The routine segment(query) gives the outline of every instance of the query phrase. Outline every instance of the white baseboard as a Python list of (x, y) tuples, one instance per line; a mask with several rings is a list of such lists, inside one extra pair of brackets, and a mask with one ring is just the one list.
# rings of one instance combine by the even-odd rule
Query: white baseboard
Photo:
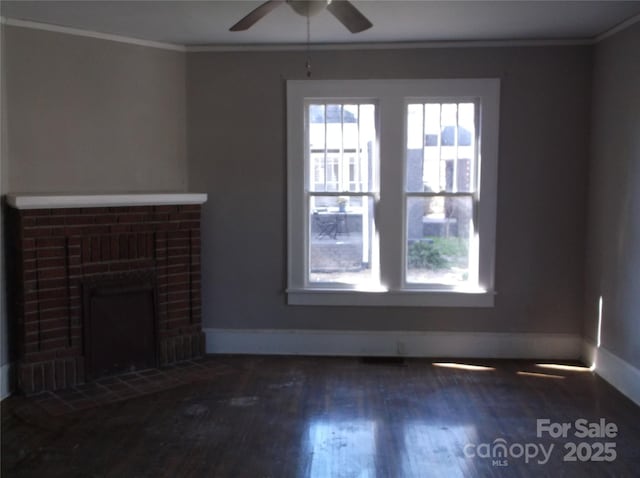
[(582, 356), (585, 363), (594, 366), (594, 371), (601, 377), (634, 402), (640, 406), (640, 370), (603, 347), (597, 347), (588, 341), (584, 341)]
[(8, 363), (0, 366), (0, 400), (4, 399), (11, 395), (12, 392), (11, 387), (11, 378), (13, 370), (12, 364)]
[(581, 355), (582, 337), (576, 334), (502, 333), (444, 332), (302, 330), (268, 330), (216, 329), (204, 329), (206, 336), (206, 352), (211, 354), (220, 353), (244, 354), (293, 355), (361, 356), (453, 357), (462, 358), (489, 358), (579, 359)]

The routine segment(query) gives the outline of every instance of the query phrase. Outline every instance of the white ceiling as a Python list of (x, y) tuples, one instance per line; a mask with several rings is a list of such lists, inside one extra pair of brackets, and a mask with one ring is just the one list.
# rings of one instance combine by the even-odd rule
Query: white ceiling
[[(451, 1), (353, 0), (352, 3), (375, 24), (370, 30), (352, 35), (325, 10), (311, 19), (311, 39), (313, 43), (348, 43), (519, 40), (578, 40), (591, 39), (640, 14), (640, 1)], [(1, 1), (1, 11), (4, 18), (38, 22), (152, 41), (182, 45), (300, 44), (306, 42), (306, 19), (294, 13), (288, 5), (281, 5), (246, 32), (228, 32), (229, 27), (262, 2), (244, 0), (226, 1)]]

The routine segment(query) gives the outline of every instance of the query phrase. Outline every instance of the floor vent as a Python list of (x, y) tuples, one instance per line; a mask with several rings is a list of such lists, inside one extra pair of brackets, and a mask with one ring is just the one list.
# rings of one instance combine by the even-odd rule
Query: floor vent
[(404, 357), (388, 356), (389, 357), (379, 356), (369, 356), (365, 357), (361, 357), (360, 361), (365, 364), (374, 365), (380, 365), (391, 366), (389, 365), (398, 366), (405, 366), (407, 365), (406, 361)]

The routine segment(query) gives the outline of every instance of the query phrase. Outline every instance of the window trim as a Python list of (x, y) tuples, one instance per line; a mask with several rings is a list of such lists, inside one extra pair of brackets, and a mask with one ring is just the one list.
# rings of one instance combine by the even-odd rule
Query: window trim
[[(287, 104), (287, 166), (288, 276), (287, 303), (293, 305), (431, 306), (440, 307), (492, 307), (494, 303), (497, 188), (500, 79), (429, 79), (425, 80), (292, 80), (286, 82)], [(471, 289), (441, 288), (433, 285), (407, 284), (404, 277), (404, 216), (396, 212), (405, 210), (404, 195), (406, 136), (406, 104), (416, 99), (420, 101), (472, 100), (479, 102), (478, 121), (480, 129), (478, 160), (479, 176), (477, 218), (479, 241), (478, 287)], [(308, 284), (308, 219), (305, 205), (307, 184), (305, 158), (306, 127), (304, 105), (310, 99), (341, 102), (353, 100), (374, 102), (378, 109), (379, 144), (377, 144), (380, 171), (377, 177), (382, 178), (377, 189), (384, 201), (375, 202), (377, 229), (380, 233), (380, 249), (386, 251), (381, 257), (381, 282), (388, 285), (364, 290), (360, 288), (338, 288), (330, 284)], [(401, 168), (386, 158), (400, 155), (403, 159)], [(385, 193), (389, 190), (402, 193), (394, 196)], [(388, 234), (383, 231), (402, 231)]]

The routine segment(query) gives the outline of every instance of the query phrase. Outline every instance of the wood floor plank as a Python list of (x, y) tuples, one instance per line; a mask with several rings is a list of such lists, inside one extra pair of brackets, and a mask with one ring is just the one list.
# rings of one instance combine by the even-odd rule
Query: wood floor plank
[[(429, 359), (407, 359), (403, 362), (365, 361), (354, 358), (246, 356), (213, 356), (206, 359), (196, 380), (159, 392), (56, 416), (40, 406), (50, 398), (12, 397), (2, 402), (2, 477), (230, 477), (387, 478), (442, 477), (634, 477), (640, 469), (640, 408), (589, 371), (547, 370), (530, 361), (462, 361), (462, 365), (486, 368), (452, 368), (451, 361), (437, 366)], [(586, 443), (590, 453), (595, 443), (615, 442), (616, 460), (563, 462), (568, 442)], [(481, 444), (492, 446), (501, 441), (510, 446), (553, 447), (548, 462), (537, 463), (543, 457), (508, 456), (505, 463), (494, 457), (483, 457)], [(619, 430), (615, 438), (575, 438), (575, 420), (614, 422)], [(568, 438), (537, 437), (536, 419), (573, 424)]]

